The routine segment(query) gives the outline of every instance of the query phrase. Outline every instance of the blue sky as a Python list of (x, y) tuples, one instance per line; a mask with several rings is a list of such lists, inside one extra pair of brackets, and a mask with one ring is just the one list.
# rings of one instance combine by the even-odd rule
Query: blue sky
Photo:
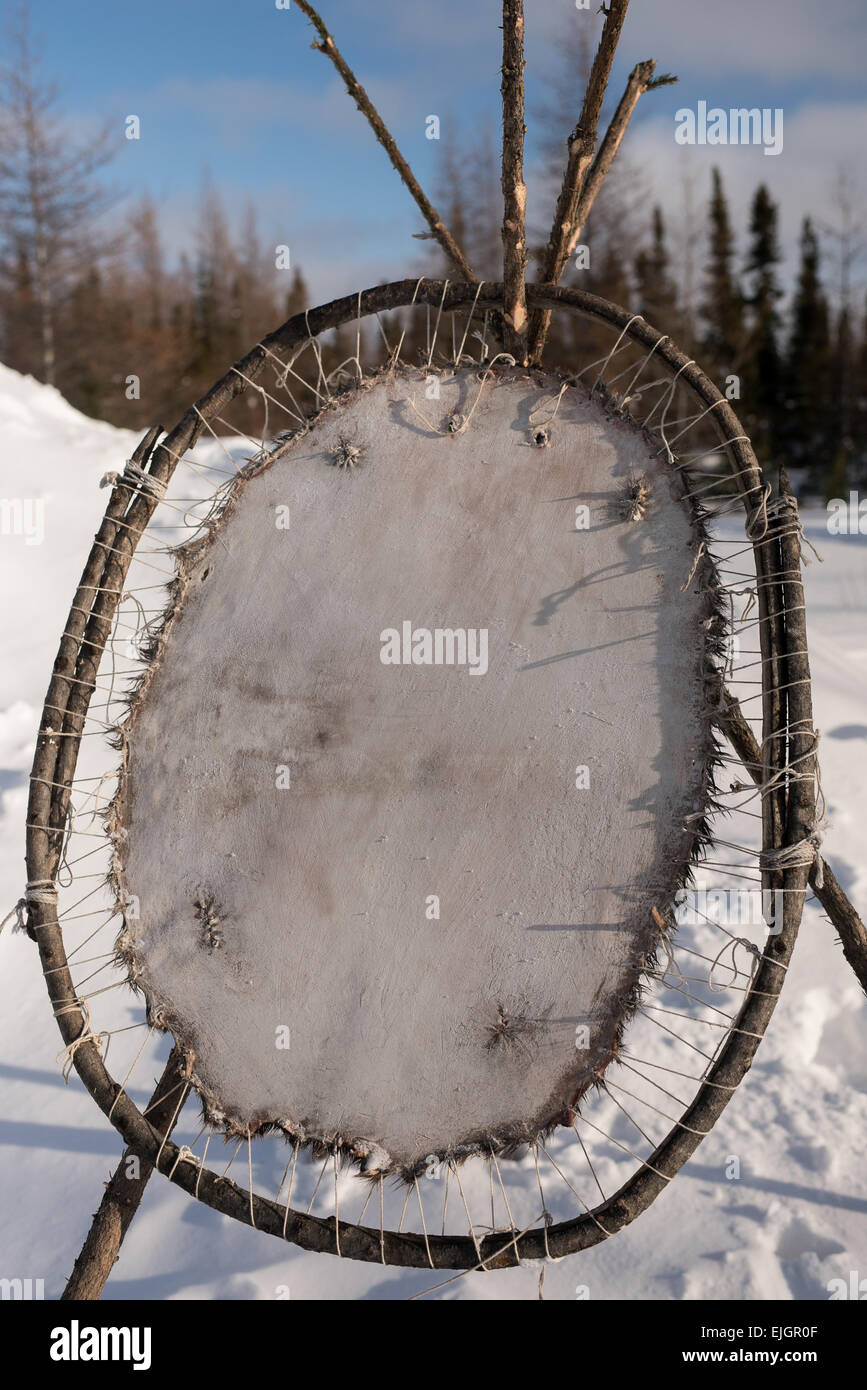
[[(170, 252), (189, 242), (196, 199), (206, 172), (236, 210), (252, 198), (259, 209), (263, 237), (288, 243), (320, 299), (407, 272), (419, 263), (418, 214), (328, 61), (309, 47), (314, 34), (297, 7), (279, 11), (271, 0), (160, 0), (130, 6), (115, 0), (36, 0), (33, 23), (42, 40), (45, 70), (59, 80), (61, 107), (79, 137), (108, 118), (117, 122), (119, 152), (109, 178), (129, 194), (147, 191), (159, 202)], [(859, 167), (867, 130), (863, 53), (867, 50), (867, 4), (853, 0), (632, 0), (610, 91), (617, 95), (633, 62), (651, 56), (680, 83), (644, 97), (626, 142), (630, 156), (643, 165), (676, 230), (689, 181), (702, 208), (713, 162), (720, 163), (737, 214), (742, 216), (750, 191), (763, 178), (782, 205), (784, 246), (792, 250), (801, 216), (824, 202), (837, 166)], [(345, 56), (373, 97), (423, 185), (432, 193), (444, 143), (425, 140), (425, 117), (434, 112), (464, 131), (499, 122), (500, 0), (322, 0), (320, 8)], [(720, 106), (783, 107), (785, 115), (785, 150), (774, 159), (754, 148), (696, 149), (674, 145), (674, 112), (701, 99)], [(597, 35), (602, 20), (569, 0), (527, 0), (528, 110), (544, 99), (564, 35), (583, 25)], [(123, 139), (123, 118), (132, 112), (142, 119), (142, 137), (137, 143)], [(548, 208), (535, 206), (535, 222), (547, 221)], [(575, 118), (582, 95), (576, 81)]]

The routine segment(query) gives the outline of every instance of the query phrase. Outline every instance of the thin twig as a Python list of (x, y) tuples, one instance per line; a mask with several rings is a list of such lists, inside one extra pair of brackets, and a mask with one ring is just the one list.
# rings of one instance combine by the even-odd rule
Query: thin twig
[(319, 34), (321, 42), (312, 44), (313, 48), (328, 57), (342, 77), (348, 91), (367, 120), (431, 229), (434, 238), (439, 242), (461, 279), (474, 284), (477, 280), (462, 251), (424, 193), (366, 92), (344, 60), (319, 14), (306, 0), (297, 0), (298, 6), (311, 22)]
[[(630, 0), (610, 0), (598, 48), (592, 66), (578, 123), (569, 138), (567, 163), (550, 236), (544, 254), (540, 279), (544, 283), (559, 283), (600, 187), (613, 162), (638, 99), (643, 91), (677, 80), (667, 75), (654, 81), (652, 59), (637, 65), (630, 76), (626, 89), (595, 159), (598, 123), (614, 57)], [(537, 363), (541, 357), (551, 320), (550, 310), (538, 309), (530, 319), (530, 360)]]
[(557, 284), (567, 261), (567, 250), (582, 187), (593, 157), (596, 144), (598, 122), (618, 41), (630, 0), (610, 0), (598, 48), (593, 61), (578, 122), (568, 141), (568, 158), (551, 232), (543, 261), (542, 282)]
[(502, 189), (504, 201), (504, 218), (502, 232), (504, 255), (504, 304), (505, 348), (520, 363), (526, 362), (527, 342), (527, 318), (525, 276), (527, 260), (526, 235), (526, 188), (523, 178), (524, 135), (524, 23), (523, 0), (503, 0), (503, 54), (501, 90), (503, 105)]
[(593, 161), (581, 191), (575, 215), (575, 223), (567, 245), (566, 262), (573, 255), (595, 200), (620, 148), (629, 122), (641, 97), (646, 91), (676, 82), (677, 78), (668, 74), (654, 80), (655, 61), (651, 59), (637, 64), (630, 74), (623, 94)]

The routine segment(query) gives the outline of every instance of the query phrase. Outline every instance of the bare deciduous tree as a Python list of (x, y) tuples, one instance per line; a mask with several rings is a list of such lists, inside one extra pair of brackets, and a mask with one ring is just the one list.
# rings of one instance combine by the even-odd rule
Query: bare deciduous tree
[(108, 126), (85, 144), (75, 142), (55, 111), (56, 87), (42, 76), (30, 19), (30, 7), (26, 0), (13, 9), (7, 29), (6, 57), (0, 68), (0, 257), (5, 274), (26, 275), (38, 304), (41, 374), (46, 383), (55, 383), (55, 325), (57, 306), (79, 257), (81, 242), (93, 229), (111, 196), (93, 176), (114, 156)]

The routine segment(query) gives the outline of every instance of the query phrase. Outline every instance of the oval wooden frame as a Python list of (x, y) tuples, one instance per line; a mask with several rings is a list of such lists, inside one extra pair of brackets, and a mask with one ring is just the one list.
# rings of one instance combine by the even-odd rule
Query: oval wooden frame
[[(783, 930), (768, 935), (760, 962), (735, 1023), (692, 1101), (651, 1155), (614, 1195), (574, 1219), (521, 1233), (494, 1233), (476, 1242), (472, 1237), (386, 1231), (320, 1217), (289, 1209), (182, 1158), (177, 1146), (158, 1132), (108, 1072), (96, 1044), (89, 1039), (74, 1048), (71, 1061), (88, 1091), (127, 1143), (177, 1185), (216, 1210), (310, 1250), (400, 1266), (458, 1269), (510, 1267), (524, 1259), (557, 1258), (593, 1246), (621, 1229), (652, 1204), (709, 1132), (748, 1069), (773, 1011), (800, 925), (810, 866), (797, 863), (780, 871), (762, 870), (763, 888), (784, 888)], [(751, 536), (756, 562), (762, 676), (763, 780), (782, 772), (762, 799), (764, 852), (806, 840), (815, 816), (815, 743), (797, 524), (776, 510), (766, 513), (767, 488), (751, 445), (730, 404), (695, 362), (643, 319), (586, 292), (547, 285), (527, 285), (529, 307), (569, 311), (610, 326), (663, 361), (706, 409), (732, 464), (750, 531), (761, 518), (762, 534)], [(60, 864), (81, 737), (98, 670), (130, 563), (158, 501), (152, 492), (115, 485), (78, 586), (60, 644), (42, 715), (30, 783), (26, 857), (28, 882), (54, 882)], [(409, 279), (369, 289), (294, 316), (250, 351), (191, 408), (158, 446), (159, 428), (148, 431), (131, 460), (162, 483), (170, 481), (179, 459), (196, 442), (204, 425), (261, 375), (270, 354), (284, 355), (325, 331), (372, 314), (426, 303), (440, 311), (503, 311), (503, 284), (472, 285)], [(56, 903), (28, 903), (28, 932), (37, 942), (50, 1000), (66, 1047), (89, 1031), (69, 970)]]

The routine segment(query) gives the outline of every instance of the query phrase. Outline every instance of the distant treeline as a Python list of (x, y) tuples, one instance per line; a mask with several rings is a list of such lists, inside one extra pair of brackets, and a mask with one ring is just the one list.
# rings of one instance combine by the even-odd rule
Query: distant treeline
[[(92, 416), (134, 428), (171, 424), (230, 364), (287, 317), (311, 306), (301, 271), (279, 269), (277, 248), (263, 240), (252, 205), (232, 225), (216, 188), (203, 188), (190, 247), (168, 264), (157, 205), (145, 195), (119, 225), (109, 211), (101, 170), (117, 147), (117, 130), (76, 147), (55, 111), (52, 88), (40, 77), (24, 9), (13, 29), (0, 84), (0, 361), (58, 387), (75, 406)], [(801, 229), (798, 277), (788, 296), (781, 291), (778, 209), (764, 185), (756, 190), (742, 238), (736, 238), (720, 174), (712, 171), (706, 208), (692, 208), (690, 225), (678, 225), (678, 215), (654, 205), (642, 179), (621, 155), (588, 221), (580, 260), (567, 271), (566, 280), (642, 314), (696, 358), (733, 401), (764, 464), (804, 468), (808, 485), (827, 496), (839, 495), (867, 473), (867, 337), (863, 303), (857, 302), (853, 269), (859, 248), (856, 211), (844, 196), (835, 227), (806, 218)], [(500, 280), (500, 200), (495, 139), (486, 133), (463, 146), (456, 137), (443, 142), (437, 202), (478, 275)], [(555, 318), (547, 360), (567, 370), (585, 364), (596, 339), (585, 320)], [(566, 111), (543, 113), (550, 188), (562, 159)], [(232, 407), (230, 423), (255, 433), (263, 428), (262, 400)], [(342, 340), (327, 346), (327, 370), (354, 352), (355, 333), (347, 329)], [(417, 360), (424, 343), (416, 325), (403, 345), (406, 360)], [(428, 273), (453, 274), (428, 242)], [(382, 358), (382, 345), (375, 327), (365, 336), (365, 353)], [(393, 278), (420, 272), (410, 253)], [(574, 67), (565, 100), (574, 103)], [(534, 237), (542, 245), (548, 230), (538, 227)], [(821, 247), (834, 252), (827, 268)], [(313, 399), (298, 389), (302, 406)]]
[[(778, 208), (764, 184), (754, 190), (747, 225), (737, 237), (719, 170), (711, 169), (706, 205), (665, 211), (648, 196), (642, 175), (621, 156), (592, 211), (582, 238), (583, 250), (564, 280), (642, 315), (697, 360), (734, 405), (764, 466), (805, 470), (799, 477), (804, 487), (830, 497), (867, 478), (867, 305), (856, 287), (855, 267), (863, 246), (851, 180), (841, 171), (832, 208), (822, 210), (831, 222), (805, 217), (800, 230), (798, 271), (788, 295), (781, 288)], [(501, 220), (493, 150), (477, 140), (474, 161), (447, 161), (441, 203), (476, 272), (490, 278), (500, 278), (499, 224)], [(568, 369), (588, 361), (588, 331), (585, 320), (566, 321), (562, 315), (552, 326), (548, 359)], [(552, 145), (552, 173), (561, 166), (561, 142)], [(823, 265), (822, 241), (831, 248)]]

